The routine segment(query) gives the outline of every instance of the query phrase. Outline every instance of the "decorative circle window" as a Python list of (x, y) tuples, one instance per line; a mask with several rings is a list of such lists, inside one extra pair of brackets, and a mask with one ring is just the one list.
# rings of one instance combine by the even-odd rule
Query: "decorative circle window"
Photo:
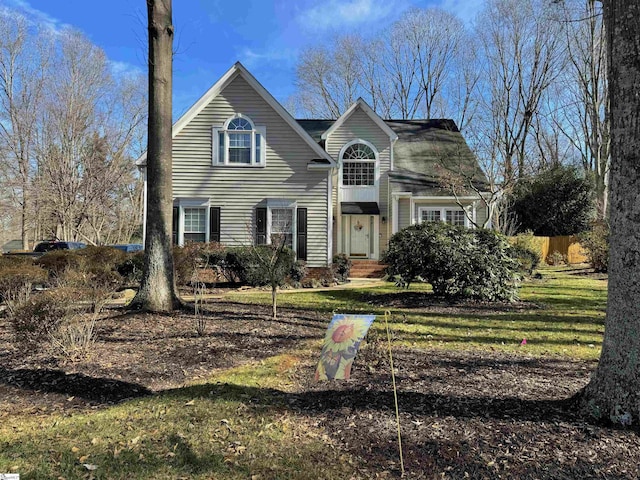
[(355, 143), (346, 148), (342, 156), (342, 165), (343, 175), (342, 173), (343, 186), (371, 186), (375, 185), (375, 177), (376, 155), (373, 149), (369, 146), (363, 143)]

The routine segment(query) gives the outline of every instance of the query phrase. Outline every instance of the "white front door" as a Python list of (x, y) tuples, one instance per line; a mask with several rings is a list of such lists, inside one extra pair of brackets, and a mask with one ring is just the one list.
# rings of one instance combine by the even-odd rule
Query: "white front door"
[(349, 252), (351, 257), (365, 258), (369, 258), (370, 246), (370, 217), (367, 215), (352, 215), (348, 217), (349, 219)]

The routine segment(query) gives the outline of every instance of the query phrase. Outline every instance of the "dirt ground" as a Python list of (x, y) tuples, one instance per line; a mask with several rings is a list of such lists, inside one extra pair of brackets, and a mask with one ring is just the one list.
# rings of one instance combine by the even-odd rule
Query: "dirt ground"
[[(587, 383), (594, 362), (531, 358), (504, 354), (434, 350), (398, 349), (394, 352), (406, 478), (495, 479), (631, 479), (640, 477), (640, 437), (637, 431), (621, 430), (590, 424), (574, 412), (569, 398)], [(218, 370), (286, 352), (323, 337), (329, 314), (280, 308), (280, 319), (271, 321), (268, 307), (248, 306), (222, 301), (210, 303), (206, 335), (196, 335), (193, 316), (186, 314), (155, 316), (111, 310), (98, 324), (98, 338), (93, 355), (87, 360), (64, 363), (45, 353), (24, 352), (13, 345), (8, 325), (0, 318), (0, 418), (20, 412), (40, 415), (55, 411), (70, 412), (101, 408), (134, 396), (148, 395), (206, 377)], [(394, 401), (388, 364), (381, 345), (375, 340), (361, 349), (349, 382), (314, 383), (315, 357), (304, 358), (292, 375), (294, 387), (289, 392), (272, 392), (291, 412), (324, 429), (333, 442), (354, 455), (361, 466), (361, 478), (399, 477)], [(408, 299), (415, 309), (444, 308), (419, 304)]]

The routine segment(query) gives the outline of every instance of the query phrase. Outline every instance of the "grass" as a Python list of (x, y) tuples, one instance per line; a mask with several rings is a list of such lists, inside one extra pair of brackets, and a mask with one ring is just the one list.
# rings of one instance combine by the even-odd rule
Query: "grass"
[(304, 419), (288, 411), (282, 403), (278, 393), (286, 388), (286, 367), (294, 364), (296, 358), (287, 355), (232, 370), (212, 378), (206, 383), (185, 387), (150, 397), (130, 401), (98, 412), (68, 416), (52, 415), (39, 418), (15, 417), (4, 419), (0, 427), (0, 472), (20, 472), (22, 479), (78, 479), (82, 478), (109, 479), (158, 479), (169, 478), (208, 479), (212, 478), (241, 479), (289, 478), (294, 479), (319, 478), (349, 478), (354, 472), (348, 457), (331, 447), (328, 437)]
[[(311, 420), (288, 409), (283, 393), (292, 388), (291, 372), (299, 360), (297, 356), (310, 353), (301, 351), (270, 358), (212, 376), (204, 382), (130, 401), (98, 411), (78, 414), (57, 414), (0, 416), (0, 472), (19, 472), (22, 479), (142, 479), (185, 478), (266, 479), (349, 478), (357, 474), (351, 458), (333, 447), (325, 432)], [(540, 356), (556, 356), (593, 360), (600, 354), (606, 299), (606, 282), (569, 274), (566, 268), (543, 269), (543, 279), (527, 282), (521, 289), (522, 303), (518, 309), (444, 308), (433, 312), (423, 309), (391, 308), (395, 343), (414, 347), (485, 350)], [(283, 293), (279, 298), (280, 306), (335, 312), (361, 312), (383, 314), (388, 308), (382, 302), (405, 294), (391, 284), (371, 289), (334, 290), (321, 292)], [(256, 293), (231, 296), (233, 300), (245, 303), (270, 303), (269, 294)], [(426, 285), (414, 285), (407, 294), (430, 292)], [(377, 321), (374, 327), (381, 331), (384, 323)], [(524, 337), (527, 345), (519, 345)]]
[[(589, 360), (599, 359), (604, 324), (604, 315), (606, 304), (606, 281), (573, 274), (570, 267), (550, 267), (541, 269), (543, 279), (526, 281), (520, 291), (521, 304), (518, 309), (471, 308), (467, 313), (464, 308), (447, 308), (433, 311), (385, 306), (384, 301), (399, 295), (430, 293), (430, 286), (416, 283), (407, 291), (401, 291), (392, 284), (374, 288), (307, 292), (282, 292), (278, 300), (279, 306), (343, 313), (369, 313), (381, 315), (388, 309), (392, 312), (391, 325), (394, 332), (396, 344), (420, 348), (474, 349), (542, 356), (549, 355)], [(264, 293), (229, 295), (229, 299), (243, 303), (270, 304), (270, 296)], [(373, 327), (382, 330), (383, 322), (376, 322)], [(520, 345), (525, 338), (527, 345)]]

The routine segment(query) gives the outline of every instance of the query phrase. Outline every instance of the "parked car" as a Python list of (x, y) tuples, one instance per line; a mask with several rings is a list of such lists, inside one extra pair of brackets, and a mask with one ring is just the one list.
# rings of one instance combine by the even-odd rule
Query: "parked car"
[(56, 241), (45, 241), (38, 244), (34, 249), (34, 253), (45, 253), (50, 251), (59, 250), (74, 250), (83, 248), (87, 247), (85, 243), (78, 242)]
[(112, 247), (123, 251), (127, 253), (131, 253), (141, 251), (143, 250), (143, 245), (141, 244), (117, 244), (113, 245), (109, 245)]

